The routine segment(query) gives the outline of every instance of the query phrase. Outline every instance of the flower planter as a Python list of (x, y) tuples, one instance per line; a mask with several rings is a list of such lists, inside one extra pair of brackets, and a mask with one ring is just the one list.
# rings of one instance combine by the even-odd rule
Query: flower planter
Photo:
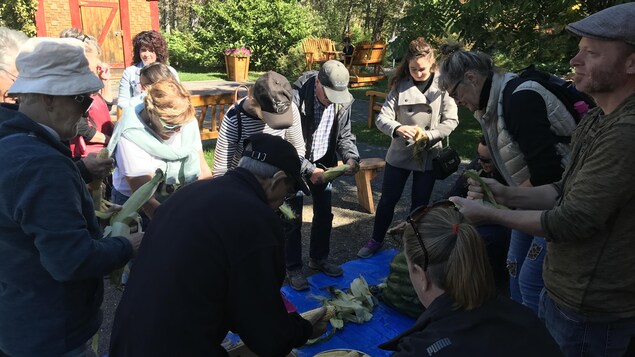
[(226, 70), (228, 81), (244, 82), (248, 81), (249, 62), (250, 58), (249, 56), (245, 57), (225, 56)]

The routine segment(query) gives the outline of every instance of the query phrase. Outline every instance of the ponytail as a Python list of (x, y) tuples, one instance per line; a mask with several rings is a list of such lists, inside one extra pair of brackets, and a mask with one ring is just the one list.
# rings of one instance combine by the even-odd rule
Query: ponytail
[(495, 284), (492, 270), (488, 260), (485, 245), (475, 228), (468, 223), (458, 224), (456, 242), (454, 248), (450, 254), (447, 264), (446, 286), (444, 290), (452, 296), (457, 305), (469, 310), (479, 307), (495, 295)]
[[(469, 310), (476, 308), (495, 296), (495, 287), (493, 273), (488, 260), (484, 242), (474, 227), (466, 221), (465, 217), (452, 207), (438, 207), (432, 209), (416, 223), (428, 253), (428, 267), (427, 271), (432, 282), (451, 296), (458, 308)], [(424, 266), (424, 257), (421, 246), (416, 237), (411, 227), (404, 234), (405, 249), (408, 260), (413, 264)]]

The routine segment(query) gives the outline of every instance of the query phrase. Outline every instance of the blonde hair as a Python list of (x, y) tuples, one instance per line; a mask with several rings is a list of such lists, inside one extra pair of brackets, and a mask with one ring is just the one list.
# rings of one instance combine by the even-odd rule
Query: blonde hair
[(150, 82), (149, 84), (151, 85), (162, 80), (174, 80), (176, 79), (173, 74), (170, 70), (168, 66), (160, 62), (154, 62), (143, 67), (140, 71), (140, 76), (142, 75)]
[[(455, 307), (470, 310), (478, 307), (495, 296), (495, 284), (492, 270), (488, 260), (485, 244), (475, 228), (467, 222), (464, 216), (453, 207), (437, 207), (432, 209), (415, 223), (428, 253), (428, 264), (427, 271), (433, 283), (451, 296), (455, 302)], [(412, 227), (408, 226), (404, 233), (405, 253), (410, 263), (425, 267), (424, 253)]]
[(161, 122), (171, 125), (182, 125), (194, 119), (195, 110), (191, 104), (189, 92), (179, 83), (173, 80), (167, 79), (158, 82), (149, 87), (144, 100), (145, 108), (152, 122), (154, 128), (161, 130), (163, 126)]
[(389, 85), (392, 89), (396, 89), (396, 86), (403, 80), (410, 77), (409, 62), (414, 59), (425, 58), (429, 60), (432, 65), (431, 71), (436, 71), (436, 63), (434, 51), (427, 41), (422, 37), (418, 37), (410, 42), (407, 52), (395, 70), (395, 76), (390, 80)]

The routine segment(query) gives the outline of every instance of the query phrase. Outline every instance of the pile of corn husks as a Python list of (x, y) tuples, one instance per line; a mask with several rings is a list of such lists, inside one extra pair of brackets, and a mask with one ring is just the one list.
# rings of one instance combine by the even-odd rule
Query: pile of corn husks
[(371, 312), (378, 303), (377, 299), (373, 296), (364, 277), (360, 274), (359, 278), (354, 279), (350, 284), (350, 288), (345, 291), (331, 287), (326, 289), (333, 295), (330, 299), (322, 296), (316, 296), (327, 309), (335, 308), (335, 314), (329, 321), (332, 327), (328, 334), (317, 339), (309, 340), (306, 344), (311, 344), (331, 338), (336, 331), (344, 327), (344, 322), (347, 321), (359, 324), (369, 321), (373, 316)]

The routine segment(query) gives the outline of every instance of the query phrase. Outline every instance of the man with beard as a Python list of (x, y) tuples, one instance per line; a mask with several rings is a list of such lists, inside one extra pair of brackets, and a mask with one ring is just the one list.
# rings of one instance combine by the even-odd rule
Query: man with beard
[[(485, 179), (500, 204), (525, 210), (503, 210), (481, 204), (477, 201), (455, 197), (450, 198), (473, 223), (491, 222), (545, 237), (549, 243), (543, 273), (545, 289), (540, 300), (539, 313), (565, 355), (630, 355), (629, 343), (635, 340), (635, 267), (632, 260), (635, 255), (635, 216), (635, 190), (632, 185), (635, 178), (635, 24), (635, 2), (608, 8), (566, 27), (570, 32), (580, 37), (579, 51), (569, 63), (575, 68), (575, 87), (592, 96), (598, 105), (582, 121), (572, 137), (572, 157), (559, 182), (536, 187), (506, 187), (491, 179)], [(471, 180), (469, 198), (482, 198), (482, 188)]]

